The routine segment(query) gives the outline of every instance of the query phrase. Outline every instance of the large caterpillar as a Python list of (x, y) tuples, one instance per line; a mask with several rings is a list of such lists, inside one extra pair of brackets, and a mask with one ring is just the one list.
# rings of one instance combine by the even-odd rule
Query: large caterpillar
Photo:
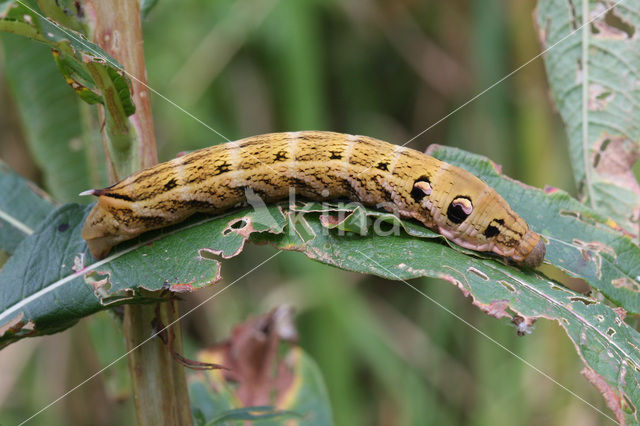
[(378, 206), (398, 212), (400, 216), (415, 219), (461, 246), (478, 251), (490, 251), (530, 267), (537, 267), (543, 262), (546, 249), (543, 241), (497, 192), (478, 178), (464, 170), (414, 150), (368, 137), (318, 131), (305, 131), (261, 135), (203, 149), (141, 171), (108, 188), (83, 192), (98, 196), (98, 201), (86, 221), (82, 233), (94, 258), (104, 258), (115, 245), (148, 231), (180, 222), (196, 212), (219, 213), (247, 202), (244, 190), (251, 189), (267, 203), (287, 198), (291, 187), (301, 196), (316, 200), (345, 197), (369, 206)]

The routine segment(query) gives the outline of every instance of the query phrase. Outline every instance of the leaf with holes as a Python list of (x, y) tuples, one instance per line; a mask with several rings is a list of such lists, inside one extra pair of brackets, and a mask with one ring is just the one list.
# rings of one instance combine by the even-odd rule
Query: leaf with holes
[(22, 240), (33, 233), (33, 231), (55, 207), (47, 195), (33, 184), (15, 173), (4, 163), (0, 161), (0, 207), (0, 250), (11, 255)]
[[(279, 249), (300, 251), (313, 259), (344, 269), (398, 280), (427, 276), (441, 278), (452, 282), (473, 299), (473, 303), (489, 315), (511, 320), (520, 334), (530, 333), (535, 320), (542, 317), (556, 321), (567, 331), (585, 365), (584, 373), (607, 398), (607, 402), (619, 421), (634, 422), (640, 398), (640, 335), (624, 322), (624, 311), (612, 309), (594, 299), (569, 290), (538, 273), (506, 265), (493, 256), (462, 249), (416, 223), (392, 218), (387, 213), (346, 205), (307, 203), (293, 206), (283, 205), (240, 210), (218, 218), (195, 217), (183, 224), (150, 233), (120, 246), (111, 256), (101, 261), (90, 263), (86, 245), (79, 233), (90, 207), (66, 205), (53, 212), (34, 233), (23, 241), (0, 273), (0, 344), (5, 345), (24, 336), (51, 333), (68, 327), (81, 317), (114, 304), (144, 302), (159, 296), (157, 291), (192, 291), (220, 278), (220, 262), (241, 252), (245, 242), (268, 243)], [(589, 274), (609, 279), (616, 271), (631, 275), (639, 257), (636, 247), (620, 232), (610, 227), (604, 219), (568, 197), (527, 187), (500, 175), (494, 166), (484, 158), (457, 150), (437, 149), (432, 153), (473, 171), (492, 184), (549, 244), (547, 260), (589, 280)], [(611, 250), (573, 241), (586, 236), (613, 248)], [(629, 290), (623, 301), (633, 307), (635, 293)]]
[(563, 119), (568, 135), (572, 166), (582, 199), (588, 206), (613, 219), (628, 232), (637, 234), (640, 215), (640, 188), (632, 170), (640, 154), (640, 129), (637, 118), (640, 114), (640, 48), (640, 4), (636, 1), (615, 2), (611, 0), (588, 1), (566, 0), (541, 0), (538, 4), (537, 20), (542, 47), (550, 50), (543, 55), (554, 101)]
[[(256, 234), (253, 239), (258, 242), (268, 242), (282, 249), (301, 251), (311, 258), (346, 270), (377, 275), (393, 280), (405, 280), (426, 276), (444, 279), (454, 284), (466, 295), (472, 297), (474, 305), (490, 315), (511, 320), (520, 335), (531, 333), (535, 320), (543, 318), (558, 322), (568, 334), (585, 366), (583, 373), (607, 397), (607, 403), (620, 422), (636, 423), (640, 399), (640, 334), (624, 322), (625, 313), (622, 309), (615, 310), (591, 298), (572, 291), (536, 272), (521, 270), (458, 248), (443, 244), (425, 234), (419, 237), (420, 227), (411, 223), (401, 231), (385, 228), (388, 234), (384, 236), (376, 235), (362, 236), (355, 233), (340, 235), (337, 229), (328, 229), (319, 216), (329, 212), (315, 212), (300, 216), (298, 211), (292, 210), (287, 215), (297, 217), (288, 221), (304, 222), (307, 238), (296, 232), (287, 232), (275, 234)], [(369, 211), (373, 218), (380, 213)]]
[[(108, 258), (92, 264), (83, 263), (89, 258), (86, 245), (80, 237), (80, 230), (89, 209), (73, 205), (66, 205), (52, 213), (35, 233), (24, 240), (0, 273), (0, 343), (5, 345), (22, 337), (56, 332), (73, 324), (81, 317), (114, 304), (145, 302), (159, 295), (148, 290), (190, 291), (217, 280), (219, 276), (219, 261), (239, 254), (247, 238), (257, 243), (269, 243), (280, 249), (300, 251), (313, 259), (352, 271), (373, 274), (396, 280), (427, 276), (447, 279), (473, 298), (474, 304), (490, 315), (511, 320), (521, 334), (529, 333), (536, 318), (556, 320), (567, 332), (586, 366), (585, 374), (610, 397), (608, 402), (618, 419), (632, 419), (640, 399), (640, 335), (623, 321), (623, 311), (618, 312), (593, 299), (571, 291), (535, 272), (521, 270), (443, 243), (441, 237), (415, 224), (403, 221), (402, 229), (381, 226), (387, 235), (363, 235), (325, 226), (332, 223), (320, 219), (321, 215), (331, 214), (331, 210), (302, 213), (297, 209), (270, 207), (253, 211), (245, 209), (219, 218), (195, 218), (174, 228), (158, 231), (128, 244)], [(372, 221), (386, 213), (366, 210)]]
[(541, 190), (525, 186), (519, 182), (507, 178), (500, 173), (499, 167), (486, 158), (457, 149), (434, 145), (428, 150), (430, 154), (442, 160), (466, 169), (482, 179), (500, 193), (533, 228), (543, 236), (547, 244), (546, 261), (571, 275), (585, 279), (589, 284), (628, 311), (640, 314), (640, 249), (620, 228), (599, 214), (586, 207), (563, 191), (553, 188)]
[(250, 217), (243, 211), (219, 218), (199, 217), (175, 227), (162, 230), (158, 235), (168, 236), (153, 243), (138, 240), (102, 261), (89, 264), (86, 260), (91, 259), (86, 244), (79, 234), (91, 207), (68, 204), (55, 210), (36, 228), (34, 233), (23, 240), (0, 272), (0, 347), (22, 337), (54, 333), (72, 325), (81, 318), (102, 309), (124, 303), (142, 303), (157, 299), (162, 296), (158, 291), (181, 292), (190, 291), (220, 280), (220, 259), (232, 257), (241, 252), (248, 235), (254, 232), (283, 232), (284, 217), (275, 206), (254, 211)]

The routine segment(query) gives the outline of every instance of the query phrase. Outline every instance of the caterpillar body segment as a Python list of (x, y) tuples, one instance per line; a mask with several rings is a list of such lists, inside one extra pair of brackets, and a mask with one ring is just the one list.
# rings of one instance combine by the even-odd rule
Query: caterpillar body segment
[(148, 231), (177, 223), (197, 212), (217, 214), (246, 203), (246, 190), (250, 189), (267, 203), (287, 198), (292, 187), (300, 196), (315, 200), (346, 198), (371, 206), (392, 211), (403, 217), (415, 219), (463, 247), (479, 251), (490, 251), (529, 267), (537, 267), (544, 261), (545, 243), (494, 189), (469, 172), (414, 150), (367, 137), (320, 131), (304, 131), (260, 135), (203, 149), (138, 172), (110, 187), (84, 193), (98, 196), (98, 201), (85, 223), (82, 233), (94, 258), (104, 258), (115, 245)]

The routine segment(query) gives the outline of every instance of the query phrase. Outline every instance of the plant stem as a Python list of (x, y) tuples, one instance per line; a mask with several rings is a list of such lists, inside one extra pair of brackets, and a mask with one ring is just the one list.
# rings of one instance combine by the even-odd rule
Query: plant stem
[(136, 113), (129, 118), (130, 123), (134, 128), (137, 134), (138, 145), (133, 156), (139, 161), (138, 168), (146, 168), (157, 164), (157, 155), (149, 95), (146, 85), (146, 72), (143, 45), (139, 2), (132, 0), (114, 0), (107, 2), (102, 2), (98, 0), (86, 0), (87, 5), (95, 17), (94, 22), (89, 18), (92, 29), (93, 41), (123, 65), (131, 81), (133, 88), (133, 98), (136, 108)]
[[(166, 347), (159, 339), (154, 339), (132, 351), (128, 357), (133, 386), (138, 425), (172, 425), (176, 424), (185, 425), (191, 424), (191, 416), (184, 367), (174, 361)], [(158, 313), (163, 324), (168, 324), (174, 320), (172, 313), (177, 312), (171, 306), (176, 301), (170, 301), (159, 304), (157, 311), (155, 304), (147, 305), (126, 305), (123, 325), (127, 349), (132, 350), (154, 332), (152, 322)], [(175, 327), (175, 336), (174, 349), (181, 351), (181, 335), (179, 327)]]
[[(169, 324), (177, 318), (177, 301), (169, 301), (154, 305), (126, 305), (123, 326), (127, 348), (130, 352), (128, 356), (138, 423), (139, 425), (192, 424), (184, 367), (174, 361), (170, 353), (160, 339), (154, 339), (138, 347), (146, 339), (154, 333), (153, 320), (158, 313), (163, 324)], [(93, 34), (93, 40), (125, 67), (132, 83), (136, 113), (128, 118), (137, 135), (131, 157), (140, 163), (134, 165), (135, 169), (142, 169), (158, 163), (149, 94), (146, 84), (146, 75), (139, 4), (139, 0), (114, 0), (107, 2), (99, 0), (86, 0), (85, 4)], [(174, 349), (179, 352), (183, 351), (180, 329), (176, 326)], [(113, 171), (119, 169), (111, 163), (110, 168), (115, 179)]]

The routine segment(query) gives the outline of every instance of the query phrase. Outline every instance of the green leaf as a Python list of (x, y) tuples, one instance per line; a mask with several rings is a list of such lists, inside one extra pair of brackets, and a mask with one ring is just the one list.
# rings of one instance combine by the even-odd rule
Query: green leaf
[[(610, 388), (620, 406), (640, 402), (639, 334), (624, 322), (621, 314), (594, 299), (571, 291), (537, 273), (504, 265), (492, 259), (470, 256), (461, 250), (439, 243), (440, 238), (414, 223), (404, 223), (411, 234), (401, 231), (384, 236), (337, 235), (339, 231), (325, 228), (317, 212), (303, 213), (272, 206), (254, 211), (244, 210), (223, 217), (185, 224), (170, 230), (160, 231), (165, 237), (150, 244), (137, 241), (106, 259), (87, 265), (88, 255), (85, 243), (80, 239), (79, 232), (89, 208), (67, 205), (55, 211), (33, 235), (24, 240), (0, 273), (0, 320), (1, 342), (5, 345), (24, 336), (56, 332), (69, 326), (81, 317), (116, 303), (138, 303), (156, 297), (145, 290), (189, 291), (219, 279), (219, 263), (211, 257), (228, 258), (240, 253), (247, 235), (255, 242), (268, 242), (281, 249), (301, 251), (309, 257), (347, 270), (378, 275), (391, 279), (407, 279), (425, 276), (443, 278), (457, 285), (464, 293), (472, 296), (474, 304), (493, 316), (508, 318), (516, 324), (520, 333), (530, 333), (532, 323), (539, 317), (555, 320), (566, 330), (586, 366)], [(292, 225), (302, 221), (312, 237), (304, 240)], [(368, 211), (373, 219), (382, 213)]]
[(404, 233), (383, 237), (337, 236), (331, 232), (327, 233), (319, 220), (304, 216), (298, 220), (304, 220), (316, 237), (305, 241), (293, 234), (262, 234), (254, 238), (261, 242), (269, 242), (277, 247), (304, 252), (310, 258), (344, 269), (381, 276), (393, 280), (405, 280), (426, 276), (444, 279), (456, 285), (464, 294), (473, 297), (473, 303), (488, 314), (500, 318), (509, 318), (516, 326), (519, 334), (531, 333), (533, 323), (540, 317), (556, 321), (563, 327), (574, 344), (587, 372), (593, 372), (592, 382), (598, 382), (598, 389), (606, 395), (609, 404), (619, 421), (633, 419), (640, 402), (640, 334), (624, 322), (625, 311), (617, 311), (594, 299), (572, 291), (534, 271), (525, 271), (504, 265), (494, 260), (468, 256), (461, 251), (423, 238), (416, 238)]
[(33, 233), (35, 229), (55, 207), (47, 195), (40, 190), (33, 184), (12, 171), (6, 164), (0, 161), (0, 200), (0, 250), (11, 255), (22, 240)]
[[(0, 17), (0, 30), (18, 35), (27, 37), (45, 44), (56, 53), (60, 70), (70, 86), (81, 94), (88, 90), (95, 92), (95, 98), (91, 98), (92, 103), (98, 101), (106, 105), (104, 98), (100, 93), (110, 96), (110, 101), (122, 106), (129, 116), (135, 112), (130, 95), (130, 82), (123, 72), (122, 66), (98, 46), (88, 41), (84, 35), (71, 29), (62, 27), (54, 22), (47, 19), (34, 8), (23, 3), (14, 3), (9, 6), (5, 16)], [(91, 78), (90, 65), (104, 69), (113, 84), (117, 89), (113, 95), (108, 95), (105, 89), (107, 82)]]
[(618, 305), (633, 313), (640, 313), (640, 248), (632, 240), (610, 221), (586, 207), (563, 191), (553, 188), (541, 190), (525, 186), (502, 175), (495, 164), (486, 158), (453, 148), (442, 147), (434, 145), (430, 148), (429, 153), (442, 160), (463, 168), (484, 180), (506, 199), (509, 203), (547, 242), (546, 261), (571, 275), (585, 279), (591, 286), (599, 290)]
[[(540, 317), (557, 321), (567, 332), (585, 365), (585, 373), (607, 396), (607, 400), (618, 419), (629, 419), (640, 401), (640, 335), (624, 322), (624, 311), (612, 309), (596, 299), (571, 291), (535, 271), (523, 270), (504, 264), (493, 256), (462, 249), (417, 223), (390, 218), (389, 214), (362, 208), (355, 209), (354, 218), (339, 216), (353, 208), (343, 205), (304, 204), (290, 206), (273, 206), (242, 210), (217, 218), (196, 217), (180, 225), (151, 233), (121, 246), (108, 258), (93, 264), (79, 232), (90, 207), (64, 206), (51, 214), (34, 234), (23, 241), (0, 273), (0, 343), (5, 345), (24, 336), (55, 332), (70, 325), (81, 317), (114, 304), (145, 302), (157, 296), (149, 290), (192, 291), (220, 278), (219, 261), (239, 254), (247, 238), (256, 243), (268, 243), (280, 249), (299, 251), (311, 258), (344, 269), (399, 280), (426, 276), (447, 279), (472, 298), (474, 304), (490, 315), (511, 320), (521, 335), (531, 332), (533, 322)], [(549, 241), (547, 261), (602, 286), (603, 290), (625, 290), (605, 281), (616, 273), (633, 280), (640, 255), (629, 239), (579, 203), (556, 191), (549, 193), (525, 186), (500, 175), (492, 164), (484, 158), (453, 149), (440, 149), (433, 153), (477, 173), (504, 195), (515, 209)], [(368, 234), (351, 231), (362, 227), (333, 225), (359, 223), (363, 214), (367, 215)], [(635, 306), (635, 292), (613, 293), (623, 295), (622, 305)], [(325, 216), (339, 217), (328, 221)], [(611, 248), (597, 246), (594, 241)]]
[[(137, 167), (139, 152), (136, 147), (140, 142), (134, 125), (127, 118), (135, 113), (135, 106), (132, 99), (132, 85), (122, 66), (97, 45), (88, 41), (82, 33), (62, 26), (46, 18), (34, 8), (23, 3), (14, 3), (9, 5), (5, 15), (0, 17), (0, 32), (7, 32), (30, 38), (47, 46), (52, 52), (59, 71), (67, 83), (81, 99), (90, 104), (101, 103), (105, 109), (105, 122), (109, 153), (117, 167), (118, 176), (130, 175)], [(41, 86), (56, 80), (51, 78), (41, 80), (31, 91), (36, 96), (47, 88)], [(13, 68), (15, 84), (24, 77), (21, 73), (24, 69), (36, 72), (39, 68)], [(31, 104), (38, 101), (51, 110), (51, 104), (46, 104), (41, 100), (24, 99), (22, 110), (36, 107)], [(50, 2), (46, 2), (49, 11), (57, 10), (58, 6)], [(20, 102), (23, 94), (21, 91), (15, 94)], [(80, 122), (81, 116), (75, 113), (75, 121)], [(22, 118), (26, 122), (35, 116), (26, 116)], [(78, 128), (78, 124), (73, 122), (72, 127)], [(94, 131), (98, 130), (101, 126), (95, 126)], [(12, 58), (6, 62), (11, 65)], [(77, 27), (83, 27), (79, 22)]]
[(628, 232), (638, 235), (637, 221), (640, 214), (640, 188), (631, 168), (640, 155), (640, 129), (637, 118), (640, 114), (640, 42), (637, 32), (640, 27), (640, 3), (633, 1), (621, 2), (610, 10), (606, 11), (614, 3), (583, 0), (539, 0), (537, 18), (543, 48), (550, 50), (543, 55), (554, 101), (566, 126), (574, 175), (583, 201), (590, 207), (613, 219)]
[[(159, 235), (174, 236), (159, 240), (150, 245), (146, 241), (136, 240), (122, 250), (105, 259), (94, 263), (80, 234), (85, 219), (92, 207), (67, 204), (52, 212), (31, 235), (24, 239), (0, 272), (0, 347), (22, 337), (54, 333), (72, 325), (81, 318), (105, 308), (124, 303), (141, 303), (157, 300), (161, 294), (151, 292), (165, 290), (177, 292), (190, 291), (220, 280), (219, 258), (233, 257), (242, 251), (246, 238), (244, 232), (283, 232), (284, 217), (275, 206), (257, 211), (249, 217), (244, 210), (221, 218), (195, 218), (176, 227), (162, 230)], [(200, 229), (199, 225), (205, 224), (206, 229)]]
[(19, 113), (28, 145), (36, 163), (43, 172), (45, 186), (49, 193), (57, 200), (65, 202), (79, 200), (78, 193), (91, 187), (106, 183), (106, 179), (100, 176), (98, 167), (90, 168), (87, 163), (95, 165), (100, 162), (102, 149), (99, 145), (99, 137), (97, 130), (93, 131), (84, 126), (82, 116), (90, 117), (90, 112), (83, 114), (82, 109), (72, 91), (66, 86), (49, 54), (49, 49), (24, 38), (6, 34), (0, 34), (0, 38), (5, 56), (5, 73)]

